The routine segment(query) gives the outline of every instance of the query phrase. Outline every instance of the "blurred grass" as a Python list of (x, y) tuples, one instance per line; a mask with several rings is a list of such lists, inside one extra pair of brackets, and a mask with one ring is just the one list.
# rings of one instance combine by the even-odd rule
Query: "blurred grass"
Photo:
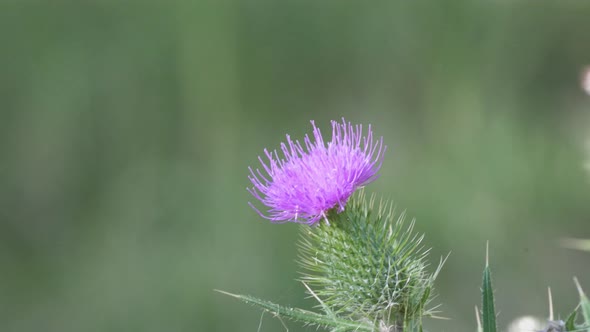
[[(475, 326), (471, 308), (478, 303), (482, 247), (488, 238), (491, 244), (500, 327), (518, 315), (546, 313), (545, 291), (547, 284), (554, 290), (557, 312), (566, 312), (578, 301), (570, 277), (578, 275), (582, 285), (590, 285), (588, 255), (559, 249), (560, 237), (590, 238), (589, 182), (582, 166), (585, 161), (584, 141), (588, 138), (590, 100), (578, 87), (579, 72), (589, 61), (590, 4), (578, 1), (402, 2), (225, 1), (139, 2), (29, 2), (5, 1), (0, 3), (0, 113), (0, 329), (4, 331), (252, 331), (258, 328), (259, 312), (213, 292), (213, 288), (251, 294), (282, 304), (309, 308), (295, 270), (297, 226), (268, 224), (247, 207), (247, 168), (265, 148), (276, 148), (286, 132), (298, 138), (308, 131), (310, 118), (328, 131), (328, 120), (343, 117), (355, 122), (371, 123), (389, 147), (380, 179), (367, 189), (387, 195), (418, 218), (417, 228), (427, 233), (426, 242), (434, 246), (434, 256), (453, 251), (437, 283), (444, 312), (452, 321), (427, 321), (430, 330), (469, 330)], [(281, 330), (283, 325), (266, 315), (261, 331)], [(290, 331), (302, 330), (295, 324), (289, 324)]]

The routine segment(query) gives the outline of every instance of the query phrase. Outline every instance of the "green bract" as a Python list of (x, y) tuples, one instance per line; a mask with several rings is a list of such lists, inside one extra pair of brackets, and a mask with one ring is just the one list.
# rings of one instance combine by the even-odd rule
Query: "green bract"
[(422, 236), (413, 233), (413, 221), (406, 227), (404, 223), (405, 214), (395, 215), (391, 204), (382, 202), (375, 208), (375, 195), (367, 201), (361, 189), (348, 202), (344, 211), (339, 213), (335, 210), (328, 213), (325, 221), (314, 227), (302, 225), (302, 238), (300, 242), (300, 263), (305, 270), (302, 280), (309, 294), (316, 299), (322, 312), (315, 312), (283, 306), (247, 295), (239, 295), (223, 292), (280, 317), (336, 332), (352, 331), (359, 332), (381, 332), (422, 331), (422, 317), (434, 314), (433, 309), (427, 309), (426, 305), (431, 301), (434, 280), (442, 265), (443, 259), (433, 274), (426, 273), (426, 258), (428, 251), (421, 247)]
[(346, 208), (342, 213), (328, 213), (329, 223), (321, 223), (316, 227), (303, 227), (303, 235), (300, 244), (300, 263), (306, 271), (302, 279), (308, 285), (315, 296), (328, 308), (338, 316), (356, 320), (368, 320), (380, 326), (380, 330), (413, 330), (421, 327), (421, 317), (433, 313), (424, 307), (430, 302), (434, 280), (441, 266), (431, 275), (426, 270), (427, 264), (425, 260), (429, 250), (424, 250), (420, 243), (424, 237), (413, 233), (414, 221), (405, 227), (404, 223), (405, 213), (395, 215), (392, 205), (381, 201), (375, 208), (375, 195), (368, 202), (361, 190), (347, 203)]

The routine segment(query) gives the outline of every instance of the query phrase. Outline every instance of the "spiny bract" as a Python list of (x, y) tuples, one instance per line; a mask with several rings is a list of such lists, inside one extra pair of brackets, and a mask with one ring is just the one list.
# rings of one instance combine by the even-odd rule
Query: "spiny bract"
[(330, 225), (322, 224), (313, 228), (305, 227), (300, 245), (300, 263), (306, 270), (302, 280), (311, 286), (313, 293), (320, 298), (325, 305), (340, 316), (345, 316), (355, 319), (370, 319), (387, 326), (402, 326), (413, 320), (420, 324), (421, 317), (432, 313), (424, 308), (430, 300), (434, 280), (439, 269), (433, 275), (426, 272), (427, 265), (425, 261), (428, 251), (423, 249), (420, 245), (423, 236), (412, 234), (413, 221), (406, 229), (403, 225), (404, 213), (395, 220), (392, 205), (381, 202), (377, 210), (373, 210), (375, 200), (373, 195), (368, 205), (362, 191), (350, 200), (344, 212), (339, 214), (329, 213)]

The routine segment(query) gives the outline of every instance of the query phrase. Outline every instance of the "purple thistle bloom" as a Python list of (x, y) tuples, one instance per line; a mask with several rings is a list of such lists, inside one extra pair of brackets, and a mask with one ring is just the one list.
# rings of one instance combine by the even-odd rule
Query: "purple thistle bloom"
[(362, 126), (349, 124), (343, 118), (341, 123), (332, 120), (332, 139), (326, 146), (319, 130), (312, 120), (314, 144), (306, 134), (304, 140), (305, 150), (299, 141), (294, 141), (287, 135), (287, 143), (280, 143), (284, 158), (280, 158), (276, 151), (271, 152), (264, 150), (269, 162), (265, 163), (261, 157), (258, 157), (266, 173), (249, 168), (251, 174), (249, 178), (253, 185), (248, 191), (269, 208), (265, 214), (249, 203), (261, 216), (274, 222), (282, 222), (291, 221), (313, 225), (323, 218), (328, 222), (326, 215), (329, 210), (336, 207), (338, 212), (342, 212), (348, 199), (356, 189), (375, 180), (382, 163), (385, 148), (382, 137), (374, 142), (370, 124), (366, 136), (362, 137)]

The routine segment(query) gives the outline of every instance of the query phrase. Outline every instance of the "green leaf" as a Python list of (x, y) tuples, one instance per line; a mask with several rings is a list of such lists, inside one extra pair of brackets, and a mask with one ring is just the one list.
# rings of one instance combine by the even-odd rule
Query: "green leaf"
[(584, 325), (589, 329), (586, 331), (590, 332), (590, 302), (585, 294), (578, 281), (577, 278), (574, 278), (574, 281), (578, 290), (580, 298), (580, 310), (584, 319)]
[(217, 290), (220, 293), (231, 296), (251, 305), (258, 307), (279, 317), (287, 318), (302, 323), (319, 327), (329, 328), (333, 331), (345, 332), (346, 331), (363, 331), (370, 332), (374, 330), (372, 326), (367, 323), (337, 318), (333, 316), (328, 316), (305, 310), (296, 308), (285, 307), (271, 302), (246, 295), (239, 295)]
[(576, 330), (575, 321), (577, 313), (577, 310), (574, 310), (568, 317), (565, 324), (566, 330), (567, 331), (574, 331)]
[(482, 312), (483, 328), (483, 332), (496, 332), (496, 317), (494, 305), (493, 288), (492, 289), (491, 271), (488, 262), (488, 254), (486, 251), (486, 265), (483, 274), (483, 282), (482, 291), (483, 299)]

